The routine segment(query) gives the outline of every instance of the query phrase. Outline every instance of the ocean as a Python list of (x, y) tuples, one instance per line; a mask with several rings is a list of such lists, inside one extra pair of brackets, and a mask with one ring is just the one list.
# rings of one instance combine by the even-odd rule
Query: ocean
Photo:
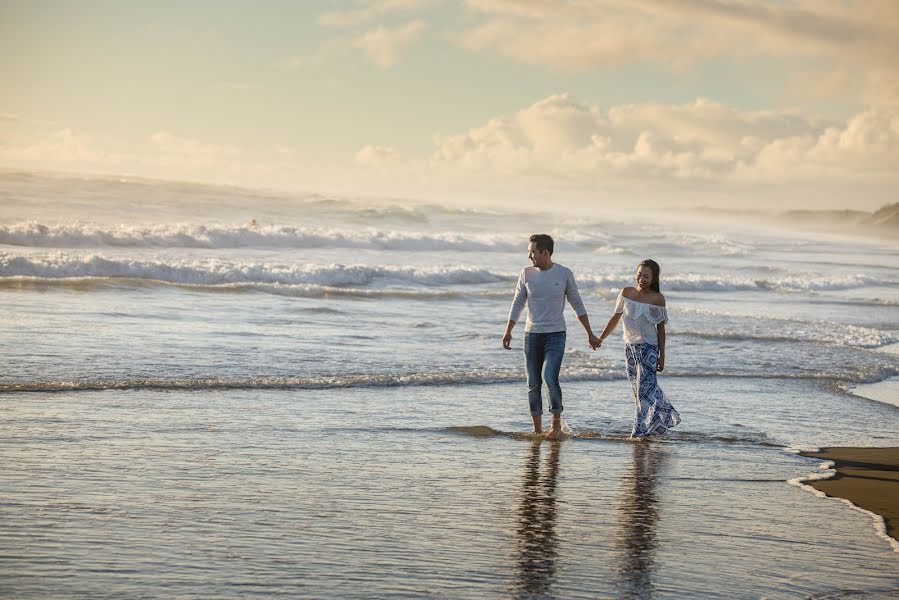
[[(420, 199), (351, 197), (168, 182), (5, 172), (0, 177), (0, 365), (0, 595), (5, 597), (616, 598), (896, 597), (899, 586), (899, 546), (871, 514), (809, 492), (801, 480), (826, 475), (820, 463), (796, 453), (819, 446), (899, 446), (899, 245), (892, 239), (804, 231), (734, 218), (700, 219), (698, 211), (615, 213), (587, 203), (578, 210), (551, 207), (462, 208)], [(555, 260), (573, 270), (597, 334), (610, 316), (619, 288), (631, 284), (637, 262), (648, 257), (660, 262), (669, 315), (666, 368), (659, 381), (684, 421), (664, 439), (628, 442), (633, 411), (619, 330), (594, 352), (572, 311), (562, 378), (568, 437), (556, 444), (531, 438), (520, 324), (514, 331), (513, 351), (502, 350), (501, 339), (518, 273), (527, 263), (527, 237), (539, 231), (556, 238)]]

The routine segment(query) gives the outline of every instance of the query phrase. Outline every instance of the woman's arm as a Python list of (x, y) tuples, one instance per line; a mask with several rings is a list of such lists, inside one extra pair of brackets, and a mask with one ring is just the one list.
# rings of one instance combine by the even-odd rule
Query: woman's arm
[(657, 364), (657, 371), (661, 372), (664, 370), (665, 354), (665, 344), (666, 338), (665, 327), (665, 323), (661, 323), (657, 325), (657, 330), (659, 349), (659, 358)]
[(610, 318), (607, 323), (605, 327), (599, 337), (601, 342), (612, 333), (617, 326), (621, 318), (622, 313), (614, 313)]

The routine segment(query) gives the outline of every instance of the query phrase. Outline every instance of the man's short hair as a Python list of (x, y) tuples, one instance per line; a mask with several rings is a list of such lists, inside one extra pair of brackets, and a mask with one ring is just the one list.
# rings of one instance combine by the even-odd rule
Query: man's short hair
[(529, 241), (535, 244), (536, 249), (539, 251), (548, 251), (551, 256), (554, 248), (554, 240), (549, 234), (535, 234), (530, 236)]

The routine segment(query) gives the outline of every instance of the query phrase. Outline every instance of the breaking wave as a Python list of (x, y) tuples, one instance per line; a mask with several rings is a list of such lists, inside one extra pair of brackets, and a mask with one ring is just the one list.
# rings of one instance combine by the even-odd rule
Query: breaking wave
[[(172, 378), (154, 377), (123, 377), (63, 380), (12, 380), (0, 381), (0, 393), (101, 391), (108, 390), (172, 390), (313, 389), (467, 385), (475, 385), (524, 382), (524, 374), (522, 368), (479, 368), (468, 370), (425, 372), (341, 374), (310, 376), (202, 376)], [(899, 370), (894, 364), (875, 366), (863, 372), (804, 373), (793, 370), (763, 372), (716, 370), (665, 370), (665, 378), (718, 378), (756, 380), (803, 380), (829, 384), (833, 389), (845, 392), (851, 384), (878, 382), (899, 375)], [(573, 356), (560, 378), (564, 382), (591, 382), (621, 380), (625, 378), (624, 370), (616, 365), (600, 364), (587, 364)]]
[[(522, 236), (496, 233), (412, 232), (378, 229), (368, 227), (347, 229), (320, 227), (294, 227), (250, 224), (239, 226), (176, 224), (145, 226), (77, 224), (45, 225), (34, 222), (0, 226), (0, 244), (27, 247), (62, 248), (89, 248), (108, 247), (139, 248), (324, 248), (328, 247), (410, 251), (522, 252)], [(567, 243), (602, 252), (607, 246), (606, 236), (582, 233), (569, 236)], [(358, 213), (360, 218), (371, 219), (388, 209), (369, 208)]]
[[(123, 390), (284, 389), (335, 389), (340, 388), (454, 385), (520, 382), (523, 374), (517, 369), (482, 369), (470, 371), (440, 372), (425, 372), (398, 374), (361, 374), (309, 377), (241, 377), (109, 379), (58, 381), (40, 381), (0, 383), (0, 393), (21, 392), (53, 392)], [(566, 381), (575, 381), (613, 379), (621, 377), (617, 372), (599, 370), (567, 375)]]
[(797, 326), (781, 331), (780, 335), (770, 335), (721, 329), (701, 331), (675, 331), (668, 332), (676, 336), (692, 337), (702, 339), (714, 339), (740, 341), (779, 342), (795, 343), (799, 341), (838, 346), (865, 348), (876, 348), (899, 342), (899, 338), (887, 332), (872, 328), (828, 323), (805, 323), (806, 327)]
[(375, 267), (360, 265), (308, 265), (232, 261), (210, 258), (187, 260), (169, 259), (143, 260), (120, 258), (108, 258), (95, 254), (81, 256), (62, 253), (38, 256), (24, 256), (0, 253), (0, 277), (7, 278), (12, 277), (38, 279), (91, 278), (123, 278), (202, 286), (245, 284), (307, 285), (340, 288), (365, 287), (379, 284), (394, 286), (439, 286), (487, 284), (514, 280), (515, 274), (496, 273), (479, 268), (405, 267)]
[[(155, 283), (200, 286), (216, 286), (221, 290), (259, 289), (275, 293), (293, 293), (283, 286), (299, 286), (311, 289), (328, 288), (335, 290), (367, 290), (376, 293), (387, 290), (451, 288), (438, 293), (459, 293), (452, 286), (493, 286), (500, 284), (509, 293), (519, 273), (510, 271), (496, 271), (483, 268), (433, 266), (405, 267), (331, 264), (327, 265), (229, 260), (222, 258), (203, 257), (184, 259), (158, 256), (135, 258), (106, 256), (101, 253), (69, 253), (61, 251), (53, 253), (18, 254), (0, 251), (0, 282), (50, 282), (62, 280), (78, 280), (79, 285), (102, 280), (116, 280), (123, 284), (130, 280), (138, 284)], [(762, 291), (785, 292), (840, 290), (871, 286), (899, 285), (876, 277), (861, 275), (834, 275), (815, 278), (789, 277), (754, 279), (738, 275), (722, 276), (685, 273), (666, 276), (665, 289), (672, 291)], [(622, 272), (606, 274), (578, 273), (578, 283), (583, 290), (616, 290), (631, 283), (631, 274)], [(480, 293), (484, 290), (469, 289), (464, 291)], [(292, 292), (307, 293), (302, 288)]]

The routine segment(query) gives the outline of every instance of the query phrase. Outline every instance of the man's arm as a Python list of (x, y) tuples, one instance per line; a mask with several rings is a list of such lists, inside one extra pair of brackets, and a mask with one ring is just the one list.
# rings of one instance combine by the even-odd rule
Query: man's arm
[(509, 320), (506, 326), (504, 335), (502, 339), (503, 346), (506, 350), (511, 349), (511, 344), (512, 336), (511, 332), (516, 322), (513, 320)]
[(517, 282), (512, 304), (510, 309), (508, 321), (505, 330), (502, 341), (504, 349), (511, 349), (511, 332), (523, 309), (527, 299), (527, 288), (524, 282), (526, 271), (522, 270)]
[(578, 318), (585, 330), (587, 334), (588, 338), (588, 345), (594, 350), (601, 345), (601, 341), (593, 332), (589, 320), (587, 313), (578, 316)]
[(591, 327), (586, 309), (580, 295), (573, 273), (569, 272), (566, 288), (566, 297), (569, 303), (576, 313), (588, 337), (588, 344), (593, 350), (601, 345), (601, 341), (594, 334)]

